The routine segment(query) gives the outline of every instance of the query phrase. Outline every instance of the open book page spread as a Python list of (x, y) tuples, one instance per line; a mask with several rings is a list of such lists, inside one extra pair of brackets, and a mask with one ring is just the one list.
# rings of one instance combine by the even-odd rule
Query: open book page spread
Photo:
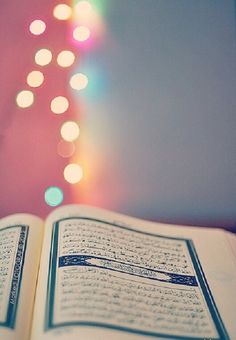
[(223, 323), (206, 280), (193, 243), (190, 239), (163, 236), (146, 232), (124, 225), (109, 222), (105, 220), (80, 216), (60, 219), (53, 225), (50, 251), (49, 272), (47, 286), (47, 299), (45, 311), (45, 333), (67, 326), (86, 326), (94, 328), (112, 329), (120, 332), (120, 340), (123, 332), (151, 337), (170, 339), (200, 339), (229, 339)]
[(19, 297), (20, 292), (23, 269), (29, 226), (25, 225), (11, 225), (13, 226), (8, 226), (0, 230), (0, 325), (7, 328), (14, 329), (16, 321)]

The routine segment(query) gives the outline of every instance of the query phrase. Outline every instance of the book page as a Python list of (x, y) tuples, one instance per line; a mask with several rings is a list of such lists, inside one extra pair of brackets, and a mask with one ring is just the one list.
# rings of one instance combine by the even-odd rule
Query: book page
[(88, 207), (69, 206), (56, 210), (46, 222), (46, 232), (43, 249), (32, 336), (32, 340), (66, 339), (69, 335), (70, 340), (107, 339), (119, 340), (143, 339), (151, 336), (160, 339), (212, 340), (235, 339), (236, 331), (234, 317), (236, 282), (236, 270), (235, 263), (224, 232), (219, 230), (209, 230), (204, 228), (176, 227), (144, 221)]
[(236, 264), (236, 234), (230, 233), (232, 232), (225, 231), (225, 233), (226, 239), (227, 239), (231, 249), (231, 251), (235, 260), (235, 266)]
[(28, 340), (30, 331), (37, 276), (43, 235), (43, 221), (35, 216), (26, 214), (18, 214), (3, 218), (0, 222), (0, 340)]

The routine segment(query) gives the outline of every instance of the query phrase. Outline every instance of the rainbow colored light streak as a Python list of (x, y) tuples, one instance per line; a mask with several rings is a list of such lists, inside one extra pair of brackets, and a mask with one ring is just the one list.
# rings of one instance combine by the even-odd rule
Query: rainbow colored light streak
[[(71, 93), (74, 99), (77, 108), (75, 112), (79, 112), (76, 118), (81, 128), (81, 132), (77, 141), (75, 141), (76, 150), (70, 160), (70, 163), (79, 164), (83, 170), (83, 177), (82, 181), (71, 186), (73, 201), (80, 203), (81, 201), (92, 204), (97, 204), (101, 203), (101, 197), (94, 197), (92, 193), (92, 188), (95, 188), (103, 169), (105, 162), (101, 153), (95, 153), (93, 145), (95, 136), (90, 136), (91, 132), (85, 124), (92, 120), (97, 119), (95, 115), (92, 117), (87, 117), (86, 105), (87, 106), (98, 99), (99, 93), (104, 88), (105, 80), (103, 79), (102, 73), (95, 61), (93, 65), (89, 60), (93, 60), (93, 55), (100, 47), (106, 35), (104, 16), (108, 7), (108, 1), (104, 0), (82, 0), (71, 2), (72, 13), (70, 23), (68, 39), (71, 44), (77, 49), (78, 53), (77, 63), (74, 64), (71, 72), (70, 77), (77, 73), (82, 73), (88, 77), (88, 84), (85, 88), (78, 90), (71, 88)], [(73, 31), (79, 27), (84, 28), (85, 35), (85, 39), (81, 41), (73, 37)], [(86, 37), (86, 31), (89, 32)]]

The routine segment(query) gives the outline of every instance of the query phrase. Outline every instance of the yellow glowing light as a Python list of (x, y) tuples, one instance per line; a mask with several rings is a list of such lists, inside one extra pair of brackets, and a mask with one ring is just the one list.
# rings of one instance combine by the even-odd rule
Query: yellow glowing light
[(85, 88), (88, 84), (88, 80), (87, 76), (81, 73), (77, 73), (73, 75), (70, 80), (70, 85), (73, 89), (77, 90), (81, 90)]
[(82, 178), (83, 176), (83, 171), (80, 165), (72, 163), (66, 166), (64, 170), (64, 177), (66, 181), (72, 184), (78, 183)]
[(56, 114), (61, 114), (65, 112), (68, 108), (69, 107), (69, 103), (67, 99), (68, 98), (66, 98), (62, 96), (57, 96), (59, 97), (55, 97), (51, 102), (51, 106), (50, 104), (51, 110), (52, 112)]
[(58, 143), (57, 147), (57, 151), (60, 156), (64, 158), (70, 157), (74, 154), (75, 150), (75, 146), (73, 142), (68, 142), (64, 140), (62, 140)]
[(30, 32), (35, 35), (39, 35), (42, 34), (45, 30), (46, 29), (46, 25), (44, 21), (40, 20), (36, 20), (32, 21), (29, 27)]
[(27, 77), (27, 84), (32, 87), (38, 87), (43, 83), (44, 79), (43, 73), (39, 71), (33, 71), (29, 73)]
[(73, 121), (68, 121), (64, 123), (61, 128), (61, 135), (64, 140), (69, 141), (74, 141), (79, 137), (79, 133), (80, 133), (79, 127), (77, 123)]
[(90, 32), (89, 28), (88, 28), (85, 26), (79, 26), (75, 28), (73, 32), (73, 38), (78, 41), (82, 42), (86, 40), (90, 37)]
[(40, 50), (36, 52), (35, 57), (35, 63), (41, 66), (43, 66), (47, 65), (51, 62), (52, 58), (52, 54), (50, 50), (46, 49), (40, 49)]
[(89, 14), (89, 13), (92, 9), (92, 4), (87, 1), (80, 1), (76, 4), (75, 9), (75, 11), (80, 14), (81, 13), (85, 14)]
[(16, 97), (16, 102), (19, 107), (24, 108), (30, 107), (33, 104), (34, 100), (34, 94), (30, 91), (26, 90), (22, 90), (24, 91), (19, 92)]
[(53, 14), (56, 19), (61, 20), (66, 20), (70, 18), (72, 13), (72, 9), (66, 4), (58, 4), (58, 5), (54, 7)]
[(73, 52), (67, 50), (63, 50), (65, 51), (61, 51), (58, 55), (57, 60), (58, 65), (62, 67), (67, 67), (71, 66), (74, 62), (75, 60), (75, 56)]

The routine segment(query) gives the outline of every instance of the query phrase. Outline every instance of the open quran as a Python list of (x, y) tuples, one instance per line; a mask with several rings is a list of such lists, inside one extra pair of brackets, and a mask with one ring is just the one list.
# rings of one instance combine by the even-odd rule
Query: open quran
[(236, 236), (224, 230), (213, 228), (176, 226), (146, 221), (91, 207), (76, 205), (68, 205), (54, 210), (45, 221), (35, 216), (27, 214), (17, 214), (3, 218), (0, 223), (0, 340), (141, 340), (147, 339), (216, 340), (236, 339)]

